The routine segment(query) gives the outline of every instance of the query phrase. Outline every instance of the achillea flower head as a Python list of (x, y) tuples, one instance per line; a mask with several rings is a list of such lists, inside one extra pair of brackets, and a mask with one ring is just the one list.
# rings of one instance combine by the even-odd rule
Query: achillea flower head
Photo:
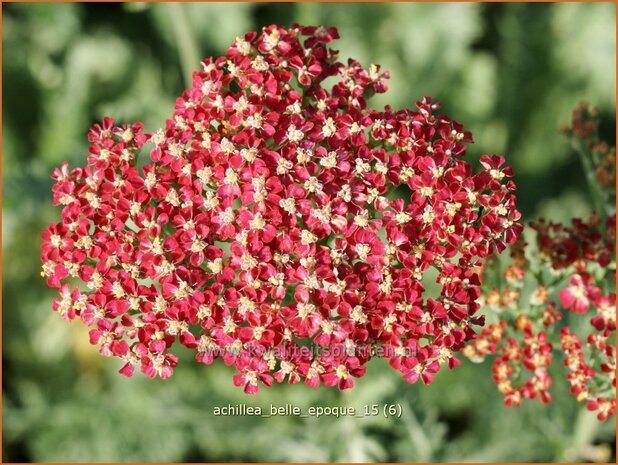
[[(616, 319), (616, 293), (611, 290), (615, 279), (615, 245), (616, 216), (611, 214), (603, 224), (594, 213), (588, 220), (574, 219), (570, 226), (541, 220), (531, 224), (531, 229), (536, 231), (536, 246), (531, 255), (539, 256), (541, 268), (537, 268), (526, 256), (527, 245), (521, 239), (511, 247), (512, 262), (503, 272), (506, 284), (501, 291), (496, 288), (487, 289), (484, 299), (489, 308), (500, 318), (499, 322), (490, 324), (480, 332), (479, 336), (465, 346), (461, 353), (474, 362), (482, 362), (486, 356), (496, 354), (492, 366), (493, 379), (507, 407), (520, 406), (525, 399), (538, 399), (545, 403), (551, 402), (549, 367), (554, 359), (552, 351), (562, 358), (571, 392), (579, 402), (585, 402), (588, 410), (595, 411), (598, 419), (603, 422), (616, 413), (616, 348), (615, 341)], [(526, 276), (533, 279), (533, 292), (523, 292)], [(573, 324), (574, 316), (589, 318), (587, 325)], [(557, 325), (567, 313), (573, 313), (564, 326)], [(543, 278), (543, 271), (549, 271), (551, 282)], [(587, 335), (582, 338), (571, 328), (576, 328)]]
[[(487, 256), (515, 241), (520, 231), (511, 170), (501, 156), (483, 156), (477, 174), (463, 158), (472, 135), (448, 117), (435, 113), (439, 106), (428, 97), (416, 102), (416, 110), (369, 110), (366, 101), (372, 94), (385, 92), (388, 74), (373, 64), (366, 70), (357, 61), (337, 62), (337, 53), (327, 45), (339, 36), (335, 28), (296, 26), (288, 30), (274, 25), (236, 39), (223, 57), (205, 59), (193, 78), (193, 86), (182, 93), (165, 127), (146, 135), (139, 124), (117, 126), (110, 117), (92, 128), (88, 136), (91, 145), (86, 167), (69, 170), (66, 164), (54, 172), (54, 204), (62, 206), (61, 220), (44, 231), (42, 250), (43, 273), (49, 285), (61, 291), (53, 307), (66, 319), (79, 318), (91, 328), (91, 342), (99, 346), (101, 354), (123, 359), (121, 373), (131, 376), (136, 366), (149, 377), (169, 378), (179, 360), (171, 351), (176, 342), (196, 351), (196, 360), (208, 365), (218, 358), (237, 369), (233, 382), (251, 394), (274, 381), (350, 388), (379, 345), (392, 366), (408, 380), (430, 382), (442, 365), (456, 366), (455, 354), (475, 335), (480, 290), (478, 267)], [(422, 280), (432, 267), (438, 274), (439, 294), (428, 296)], [(136, 159), (144, 145), (151, 142), (150, 163), (138, 169)], [(407, 192), (403, 198), (392, 198), (398, 186)], [(329, 90), (321, 85), (327, 77), (336, 81)], [(305, 351), (308, 342), (324, 350)]]

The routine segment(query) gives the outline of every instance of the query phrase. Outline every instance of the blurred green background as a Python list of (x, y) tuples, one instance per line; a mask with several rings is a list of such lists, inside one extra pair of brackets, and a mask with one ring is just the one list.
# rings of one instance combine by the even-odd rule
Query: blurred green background
[[(272, 23), (288, 26), (294, 23), (335, 25), (343, 38), (335, 44), (344, 59), (352, 55), (364, 64), (379, 63), (391, 72), (390, 91), (371, 102), (374, 107), (389, 103), (398, 109), (427, 94), (444, 103), (444, 111), (472, 131), (477, 142), (468, 151), (473, 161), (482, 153), (503, 153), (516, 170), (519, 205), (527, 220), (541, 216), (563, 221), (591, 210), (578, 160), (557, 132), (576, 104), (585, 99), (600, 107), (605, 137), (615, 140), (615, 8), (614, 4), (222, 4), (3, 4), (3, 235), (3, 461), (545, 461), (611, 459), (615, 446), (613, 421), (600, 425), (571, 397), (558, 361), (551, 405), (532, 402), (518, 409), (506, 409), (491, 380), (490, 361), (477, 365), (467, 362), (453, 372), (442, 372), (432, 386), (408, 385), (381, 360), (370, 363), (368, 373), (351, 393), (286, 385), (262, 390), (257, 397), (248, 397), (232, 385), (231, 370), (219, 364), (206, 368), (185, 358), (170, 381), (152, 381), (138, 374), (129, 380), (116, 374), (119, 362), (100, 357), (78, 321), (68, 325), (50, 310), (54, 291), (47, 289), (39, 275), (39, 233), (60, 215), (50, 204), (51, 170), (66, 159), (74, 166), (85, 163), (88, 126), (108, 114), (123, 122), (142, 120), (150, 131), (162, 125), (186, 81), (182, 70), (197, 68), (200, 57), (222, 54), (236, 36)], [(266, 405), (291, 403), (303, 407), (401, 403), (403, 418), (327, 419), (214, 417), (212, 407), (230, 404)]]

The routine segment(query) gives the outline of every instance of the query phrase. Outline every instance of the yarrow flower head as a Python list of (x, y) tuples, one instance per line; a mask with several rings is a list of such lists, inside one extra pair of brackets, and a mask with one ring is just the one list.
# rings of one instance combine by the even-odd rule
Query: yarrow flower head
[[(504, 272), (509, 285), (501, 291), (495, 290), (484, 298), (491, 308), (502, 311), (502, 319), (485, 327), (478, 337), (463, 349), (463, 354), (476, 362), (482, 361), (487, 355), (497, 354), (493, 366), (493, 378), (507, 406), (520, 406), (524, 399), (539, 399), (546, 403), (552, 399), (549, 391), (552, 381), (548, 369), (552, 362), (554, 349), (561, 353), (572, 393), (580, 401), (586, 401), (588, 410), (597, 411), (598, 420), (604, 420), (615, 414), (615, 372), (616, 362), (615, 341), (616, 319), (616, 292), (604, 292), (615, 280), (615, 259), (610, 259), (615, 245), (615, 215), (611, 215), (603, 226), (604, 235), (598, 232), (599, 220), (595, 215), (588, 221), (576, 219), (571, 227), (543, 221), (532, 223), (531, 228), (536, 230), (539, 250), (544, 269), (550, 271), (551, 281), (547, 282), (542, 271), (536, 271), (524, 254), (524, 247), (513, 247), (513, 262)], [(564, 314), (569, 312), (589, 318), (585, 342), (568, 326), (559, 326)], [(522, 291), (529, 288), (525, 278), (534, 276), (533, 292)]]
[(495, 354), (493, 365), (493, 378), (507, 406), (520, 406), (525, 399), (540, 399), (543, 403), (551, 402), (549, 366), (554, 358), (562, 359), (571, 393), (602, 421), (615, 414), (616, 406), (616, 289), (616, 234), (615, 191), (603, 181), (614, 175), (603, 167), (607, 160), (598, 160), (595, 153), (598, 147), (605, 147), (606, 153), (615, 153), (615, 148), (598, 138), (596, 111), (582, 103), (573, 113), (571, 125), (563, 131), (578, 151), (588, 180), (594, 180), (594, 173), (605, 172), (594, 182), (588, 183), (595, 210), (588, 219), (574, 218), (570, 225), (540, 220), (530, 223), (531, 235), (537, 239), (529, 244), (523, 242), (523, 235), (511, 248), (511, 261), (502, 272), (502, 281), (496, 267), (498, 261), (485, 260), (484, 287), (484, 301), (495, 321), (481, 331), (479, 337), (469, 343), (461, 352), (473, 361), (480, 362), (488, 355)]
[[(480, 290), (478, 268), (486, 257), (514, 242), (521, 230), (510, 169), (501, 156), (483, 156), (479, 173), (463, 160), (471, 136), (461, 125), (436, 112), (440, 106), (428, 97), (416, 102), (416, 110), (369, 110), (366, 101), (372, 94), (385, 92), (388, 74), (373, 64), (366, 70), (354, 59), (341, 64), (329, 44), (339, 36), (335, 28), (295, 26), (288, 30), (274, 25), (236, 39), (223, 57), (204, 59), (201, 70), (193, 73), (193, 85), (177, 99), (174, 112), (163, 128), (147, 135), (140, 124), (118, 126), (108, 117), (87, 135), (91, 144), (86, 167), (70, 170), (66, 164), (54, 172), (53, 203), (62, 207), (61, 221), (44, 231), (41, 255), (46, 282), (61, 292), (52, 307), (66, 319), (79, 318), (91, 328), (90, 339), (104, 355), (123, 359), (121, 373), (131, 376), (136, 366), (149, 377), (169, 378), (178, 362), (172, 346), (177, 343), (194, 350), (198, 361), (208, 365), (218, 358), (235, 367), (234, 383), (250, 394), (275, 381), (350, 388), (378, 347), (408, 382), (430, 382), (441, 365), (456, 366), (455, 355), (483, 321), (478, 315)], [(138, 169), (137, 156), (145, 144), (151, 143), (150, 162)], [(430, 295), (425, 288), (427, 274), (437, 273), (438, 292)], [(329, 90), (322, 85), (327, 77), (335, 82)], [(303, 351), (309, 344), (322, 350)]]

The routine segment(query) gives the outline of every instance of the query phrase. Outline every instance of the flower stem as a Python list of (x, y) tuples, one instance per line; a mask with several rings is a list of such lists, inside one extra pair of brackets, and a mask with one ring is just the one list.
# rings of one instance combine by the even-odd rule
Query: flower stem
[(595, 414), (584, 408), (579, 411), (576, 421), (570, 446), (564, 453), (564, 460), (569, 461), (576, 461), (582, 459), (586, 452), (586, 448), (591, 445), (595, 437), (599, 424)]
[(596, 172), (592, 160), (592, 155), (579, 140), (572, 140), (571, 144), (575, 151), (577, 152), (584, 171), (590, 194), (593, 203), (593, 207), (601, 220), (602, 224), (606, 218), (607, 213), (605, 196), (599, 183), (596, 177)]
[(185, 11), (185, 5), (181, 3), (168, 3), (167, 6), (170, 11), (171, 22), (173, 27), (179, 52), (181, 65), (185, 84), (190, 87), (192, 84), (192, 76), (193, 70), (199, 62), (199, 56), (197, 44)]

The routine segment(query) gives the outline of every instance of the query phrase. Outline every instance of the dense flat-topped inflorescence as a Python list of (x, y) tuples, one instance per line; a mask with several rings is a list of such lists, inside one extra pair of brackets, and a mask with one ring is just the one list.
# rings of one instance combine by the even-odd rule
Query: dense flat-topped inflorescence
[[(148, 376), (170, 377), (179, 359), (170, 351), (176, 342), (195, 350), (197, 361), (210, 365), (216, 357), (237, 368), (234, 383), (252, 393), (274, 381), (350, 388), (371, 356), (382, 356), (410, 382), (430, 382), (442, 364), (457, 365), (455, 355), (475, 334), (480, 287), (478, 267), (487, 256), (514, 242), (521, 229), (510, 169), (499, 156), (482, 156), (480, 172), (462, 159), (472, 135), (448, 117), (435, 113), (439, 106), (427, 97), (416, 103), (416, 110), (369, 110), (366, 101), (372, 94), (385, 92), (388, 74), (373, 64), (366, 70), (354, 59), (342, 64), (328, 44), (339, 36), (334, 28), (297, 26), (287, 30), (273, 25), (235, 40), (224, 57), (205, 59), (189, 88), (177, 100), (172, 118), (158, 131), (145, 135), (140, 124), (118, 126), (108, 117), (89, 131), (90, 149), (86, 167), (69, 170), (66, 164), (54, 172), (54, 204), (62, 206), (62, 219), (44, 232), (42, 250), (43, 273), (49, 285), (61, 290), (53, 308), (68, 320), (78, 317), (91, 328), (91, 342), (99, 346), (101, 354), (123, 358), (122, 374), (131, 375), (136, 365)], [(153, 144), (148, 165), (137, 167), (137, 156), (146, 143)], [(427, 274), (435, 276), (438, 289), (432, 296), (425, 288)]]

